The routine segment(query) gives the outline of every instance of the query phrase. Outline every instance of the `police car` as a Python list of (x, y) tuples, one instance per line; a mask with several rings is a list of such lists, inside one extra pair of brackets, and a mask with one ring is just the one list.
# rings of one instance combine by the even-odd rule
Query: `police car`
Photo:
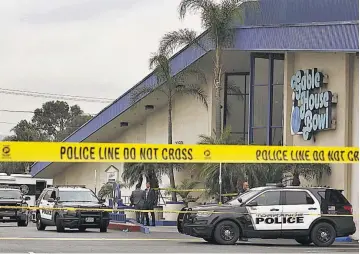
[(7, 222), (17, 222), (18, 227), (27, 227), (29, 219), (28, 212), (28, 205), (26, 201), (30, 199), (27, 195), (26, 197), (22, 195), (21, 191), (19, 189), (8, 187), (10, 188), (4, 187), (0, 187), (0, 222), (6, 223)]
[(352, 206), (342, 194), (341, 190), (320, 187), (316, 188), (288, 187), (281, 185), (254, 188), (223, 205), (207, 205), (190, 208), (183, 208), (184, 213), (179, 213), (177, 225), (179, 233), (202, 238), (208, 242), (227, 245), (234, 244), (242, 237), (251, 238), (274, 239), (280, 238), (289, 239), (294, 239), (302, 245), (308, 245), (312, 243), (320, 247), (327, 247), (333, 244), (336, 237), (348, 236), (354, 234), (356, 229), (352, 213)]
[(86, 188), (83, 186), (68, 186), (59, 186), (47, 188), (42, 192), (36, 204), (38, 208), (33, 215), (33, 220), (36, 224), (37, 229), (42, 231), (48, 226), (56, 226), (57, 232), (64, 232), (66, 228), (74, 229), (76, 228), (83, 232), (88, 228), (99, 228), (101, 232), (106, 232), (110, 221), (110, 217), (109, 213), (100, 209), (109, 208), (104, 204), (104, 200), (99, 200), (95, 194), (91, 190)]

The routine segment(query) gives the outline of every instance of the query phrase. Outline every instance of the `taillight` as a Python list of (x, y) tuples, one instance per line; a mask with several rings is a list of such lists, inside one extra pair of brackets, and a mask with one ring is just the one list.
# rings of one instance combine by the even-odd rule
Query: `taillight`
[(353, 212), (352, 206), (344, 206), (344, 210), (348, 211), (351, 215)]

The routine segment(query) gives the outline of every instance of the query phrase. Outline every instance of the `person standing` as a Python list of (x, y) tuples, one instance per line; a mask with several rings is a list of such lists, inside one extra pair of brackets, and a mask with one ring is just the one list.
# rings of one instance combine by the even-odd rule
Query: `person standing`
[[(247, 181), (246, 181), (244, 182), (243, 183), (241, 188), (239, 185), (238, 194), (239, 195), (240, 195), (248, 191), (249, 189), (249, 185)], [(242, 237), (238, 240), (243, 241), (248, 241), (248, 239), (244, 237)]]
[[(145, 193), (142, 189), (141, 191), (141, 185), (137, 183), (136, 188), (132, 193), (130, 197), (130, 202), (132, 207), (133, 205), (136, 210), (142, 210), (144, 206), (145, 200)], [(139, 223), (143, 223), (143, 217), (141, 212), (140, 211), (136, 211), (136, 221)]]
[[(152, 226), (155, 226), (155, 215), (154, 211), (153, 211), (157, 203), (157, 198), (155, 190), (151, 188), (150, 182), (147, 182), (145, 192), (145, 203), (144, 210), (152, 210), (150, 213), (151, 213), (152, 221)], [(150, 226), (149, 218), (149, 212), (145, 211), (147, 212), (144, 212), (144, 216), (146, 220), (146, 225), (149, 226)]]
[(247, 181), (245, 181), (244, 183), (243, 181), (242, 187), (238, 189), (238, 195), (242, 194), (248, 191), (249, 189), (249, 185)]

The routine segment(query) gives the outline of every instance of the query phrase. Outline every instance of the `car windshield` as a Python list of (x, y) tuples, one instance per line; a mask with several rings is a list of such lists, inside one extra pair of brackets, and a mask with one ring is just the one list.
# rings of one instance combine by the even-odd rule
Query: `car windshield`
[(18, 190), (0, 190), (0, 199), (21, 199), (21, 192)]
[(91, 191), (82, 191), (73, 190), (69, 191), (59, 191), (60, 202), (99, 202), (99, 201), (95, 194)]
[(258, 193), (259, 193), (259, 190), (250, 190), (240, 195), (226, 203), (226, 204), (233, 205), (239, 205), (240, 203), (238, 200), (240, 197), (242, 201), (241, 203), (243, 203), (245, 202)]

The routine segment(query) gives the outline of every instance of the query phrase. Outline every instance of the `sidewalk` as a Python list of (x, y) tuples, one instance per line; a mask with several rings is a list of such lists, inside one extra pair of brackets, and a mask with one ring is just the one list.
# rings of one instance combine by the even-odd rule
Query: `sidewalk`
[(177, 227), (175, 226), (157, 226), (155, 227), (148, 227), (151, 234), (153, 232), (164, 233), (178, 233)]

